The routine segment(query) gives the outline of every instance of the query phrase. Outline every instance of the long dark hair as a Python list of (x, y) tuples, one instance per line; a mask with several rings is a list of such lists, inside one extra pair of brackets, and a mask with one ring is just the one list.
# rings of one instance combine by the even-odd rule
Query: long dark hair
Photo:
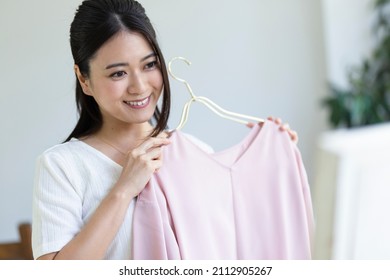
[[(156, 136), (166, 128), (170, 110), (170, 87), (165, 62), (156, 38), (156, 34), (154, 29), (141, 4), (133, 0), (85, 0), (78, 8), (70, 28), (70, 44), (74, 62), (79, 68), (82, 75), (89, 78), (90, 72), (89, 63), (99, 48), (114, 35), (123, 30), (135, 32), (142, 34), (149, 43), (156, 54), (160, 63), (164, 86), (161, 111), (157, 106), (154, 115), (155, 127), (150, 136)], [(99, 107), (94, 98), (84, 93), (76, 75), (76, 102), (79, 115), (79, 119), (74, 129), (64, 142), (68, 141), (73, 137), (78, 138), (87, 136), (98, 131), (102, 126), (102, 116)]]

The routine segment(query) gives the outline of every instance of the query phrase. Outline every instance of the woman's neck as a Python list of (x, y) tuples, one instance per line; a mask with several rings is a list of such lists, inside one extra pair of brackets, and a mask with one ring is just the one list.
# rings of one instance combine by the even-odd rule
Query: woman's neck
[(101, 129), (96, 133), (92, 135), (86, 137), (80, 140), (98, 150), (114, 161), (120, 165), (124, 165), (129, 152), (140, 145), (148, 136), (152, 132), (153, 128), (149, 123), (145, 123), (128, 126), (115, 126), (103, 125)]
[(99, 139), (116, 147), (122, 151), (127, 151), (133, 149), (143, 142), (151, 132), (153, 128), (148, 122), (140, 124), (132, 124), (127, 126), (123, 125), (124, 126), (103, 125), (102, 127), (94, 136)]

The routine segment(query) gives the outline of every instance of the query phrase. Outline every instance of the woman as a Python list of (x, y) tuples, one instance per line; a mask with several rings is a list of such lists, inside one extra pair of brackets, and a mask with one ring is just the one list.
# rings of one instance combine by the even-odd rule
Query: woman
[[(168, 119), (170, 106), (170, 89), (164, 60), (157, 42), (155, 32), (143, 8), (138, 2), (131, 0), (87, 0), (80, 5), (71, 26), (70, 37), (75, 73), (77, 78), (76, 97), (80, 118), (75, 128), (63, 144), (51, 148), (44, 152), (38, 160), (34, 191), (33, 210), (33, 245), (34, 257), (38, 259), (130, 259), (132, 216), (136, 197), (146, 185), (152, 174), (162, 166), (162, 148), (170, 143), (165, 131)], [(162, 93), (162, 104), (161, 111), (156, 107)], [(292, 139), (297, 140), (295, 132), (288, 130)], [(281, 126), (281, 130), (287, 130), (287, 126)]]

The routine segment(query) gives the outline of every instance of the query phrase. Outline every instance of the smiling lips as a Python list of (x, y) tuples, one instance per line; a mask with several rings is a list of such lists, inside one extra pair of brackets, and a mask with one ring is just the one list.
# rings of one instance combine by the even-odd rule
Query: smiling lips
[(123, 102), (131, 107), (131, 108), (136, 109), (140, 109), (144, 108), (149, 104), (150, 100), (150, 96), (149, 96), (145, 98), (140, 100), (132, 101), (125, 101)]

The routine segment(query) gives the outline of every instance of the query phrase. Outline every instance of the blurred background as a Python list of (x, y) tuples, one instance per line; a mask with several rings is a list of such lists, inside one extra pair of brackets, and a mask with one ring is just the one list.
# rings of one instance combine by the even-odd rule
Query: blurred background
[[(258, 117), (277, 116), (299, 133), (299, 146), (311, 185), (317, 228), (314, 244), (314, 259), (390, 259), (390, 225), (386, 216), (390, 211), (390, 160), (389, 94), (390, 82), (390, 44), (386, 0), (242, 0), (187, 1), (171, 0), (159, 1), (141, 0), (155, 28), (167, 63), (174, 56), (183, 56), (192, 62), (191, 67), (178, 60), (172, 66), (174, 73), (188, 81), (197, 95), (206, 96), (225, 109)], [(20, 223), (31, 222), (32, 192), (36, 157), (46, 149), (63, 141), (74, 127), (77, 117), (74, 95), (75, 80), (69, 44), (69, 27), (80, 0), (50, 0), (22, 1), (0, 0), (0, 132), (0, 243), (11, 242), (19, 239), (17, 227)], [(238, 143), (249, 130), (245, 126), (222, 119), (201, 105), (193, 104), (185, 130), (214, 147), (218, 151)], [(170, 126), (175, 127), (180, 119), (183, 105), (190, 97), (183, 84), (171, 79), (173, 100)]]

